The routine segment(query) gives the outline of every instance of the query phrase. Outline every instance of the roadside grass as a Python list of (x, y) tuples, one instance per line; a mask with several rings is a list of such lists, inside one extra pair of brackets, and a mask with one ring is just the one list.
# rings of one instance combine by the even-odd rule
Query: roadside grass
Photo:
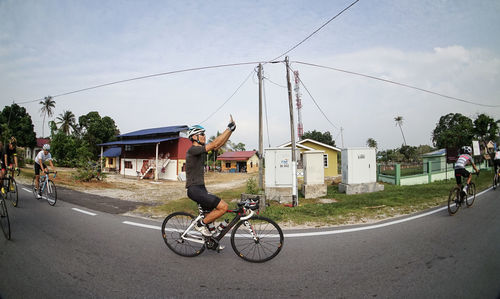
[[(428, 184), (408, 186), (398, 186), (386, 184), (383, 191), (365, 194), (349, 195), (339, 193), (337, 185), (328, 185), (326, 197), (315, 199), (305, 199), (299, 195), (299, 207), (287, 207), (276, 202), (271, 202), (262, 215), (273, 219), (286, 226), (304, 225), (309, 227), (313, 226), (338, 225), (373, 222), (389, 218), (413, 213), (434, 207), (446, 205), (449, 193), (456, 183), (454, 178), (449, 180), (435, 182)], [(193, 213), (197, 211), (196, 204), (187, 198), (166, 202), (157, 206), (144, 206), (135, 211), (156, 218), (162, 218), (175, 211), (184, 211)], [(217, 193), (216, 194), (230, 204), (230, 209), (236, 207), (236, 202), (240, 199), (240, 194), (245, 192), (245, 186)], [(473, 176), (477, 193), (491, 186), (492, 171), (482, 170), (479, 177)], [(321, 199), (329, 199), (334, 202), (322, 204)]]

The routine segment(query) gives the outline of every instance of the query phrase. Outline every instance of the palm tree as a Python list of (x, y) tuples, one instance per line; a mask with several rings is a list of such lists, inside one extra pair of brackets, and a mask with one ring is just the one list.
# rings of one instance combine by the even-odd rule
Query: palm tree
[(65, 111), (57, 117), (57, 123), (61, 126), (59, 127), (66, 135), (70, 135), (71, 130), (75, 130), (76, 121), (75, 116), (72, 112), (68, 110), (69, 111)]
[(377, 148), (377, 144), (378, 145), (376, 141), (377, 140), (375, 140), (372, 138), (368, 138), (366, 142), (367, 146), (370, 147)]
[(402, 116), (398, 116), (393, 119), (396, 121), (396, 126), (399, 126), (401, 131), (401, 132), (404, 142), (405, 147), (407, 145), (406, 142), (404, 135), (402, 130), (403, 118)]
[(43, 114), (42, 133), (42, 137), (45, 137), (44, 132), (45, 120), (46, 116), (47, 116), (51, 117), (53, 114), (53, 108), (55, 108), (55, 102), (52, 98), (51, 96), (48, 96), (38, 103), (42, 105), (42, 107), (40, 110), (42, 116)]

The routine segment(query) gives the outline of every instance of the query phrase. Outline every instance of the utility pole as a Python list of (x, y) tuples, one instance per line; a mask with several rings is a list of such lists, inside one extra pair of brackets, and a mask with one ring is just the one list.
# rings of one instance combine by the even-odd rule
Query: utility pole
[(286, 71), (287, 78), (288, 96), (289, 103), (290, 123), (291, 135), (292, 157), (292, 206), (298, 206), (297, 185), (297, 170), (296, 151), (296, 147), (294, 127), (293, 107), (292, 100), (292, 90), (290, 78), (289, 67), (289, 60), (288, 56), (285, 57)]
[[(264, 189), (263, 178), (263, 129), (262, 106), (262, 90), (263, 92), (262, 85), (263, 78), (262, 73), (262, 64), (259, 64), (258, 67), (259, 90), (259, 156), (258, 154), (259, 160), (259, 178), (258, 185), (260, 190)], [(266, 204), (265, 195), (264, 198), (260, 204), (262, 211), (265, 210)]]
[(341, 134), (342, 148), (344, 148), (344, 144), (343, 133), (343, 128), (342, 127), (340, 128)]

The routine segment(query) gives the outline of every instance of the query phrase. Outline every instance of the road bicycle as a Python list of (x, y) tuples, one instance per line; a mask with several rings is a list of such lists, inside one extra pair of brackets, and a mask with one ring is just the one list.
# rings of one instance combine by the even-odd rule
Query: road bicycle
[[(7, 172), (6, 177), (4, 177), (3, 182), (3, 186), (6, 193), (7, 197), (11, 202), (14, 207), (18, 207), (18, 191), (17, 184), (14, 177), (14, 172), (15, 172), (14, 168), (10, 168)], [(19, 168), (18, 170), (17, 168), (17, 176), (19, 176), (20, 172)]]
[(179, 255), (186, 257), (194, 257), (199, 255), (206, 249), (210, 249), (219, 252), (221, 248), (219, 244), (222, 238), (233, 228), (230, 238), (232, 248), (239, 257), (250, 262), (261, 263), (272, 259), (280, 252), (283, 246), (284, 238), (282, 230), (273, 220), (258, 215), (254, 212), (259, 209), (258, 200), (247, 199), (238, 203), (236, 210), (228, 210), (225, 214), (232, 213), (234, 217), (229, 224), (218, 233), (209, 237), (204, 236), (193, 228), (198, 221), (211, 211), (205, 210), (198, 204), (199, 213), (197, 217), (185, 212), (176, 212), (169, 215), (164, 219), (161, 230), (163, 238), (167, 246), (174, 252)]
[(8, 214), (6, 201), (5, 199), (6, 197), (6, 193), (0, 191), (0, 225), (4, 235), (7, 240), (10, 240), (11, 238), (10, 222)]
[(496, 190), (499, 183), (500, 183), (499, 179), (500, 181), (500, 166), (497, 171), (494, 175), (493, 182), (493, 189)]
[[(32, 186), (32, 190), (34, 195), (38, 200), (41, 198), (45, 198), (49, 204), (49, 205), (54, 206), (57, 200), (57, 195), (56, 186), (54, 182), (50, 179), (49, 174), (53, 173), (54, 174), (53, 178), (55, 178), (58, 172), (48, 172), (41, 176), (40, 174), (39, 185), (40, 192), (36, 189), (36, 177), (37, 176), (33, 177)], [(40, 197), (38, 196), (39, 194), (43, 196)]]
[[(467, 193), (462, 191), (463, 185), (457, 186), (451, 189), (448, 200), (448, 211), (450, 215), (454, 215), (462, 205), (464, 202), (468, 208), (473, 205), (476, 195), (476, 188), (474, 182), (470, 181), (472, 182), (467, 186)], [(478, 176), (480, 174), (477, 172), (475, 173), (470, 174)]]

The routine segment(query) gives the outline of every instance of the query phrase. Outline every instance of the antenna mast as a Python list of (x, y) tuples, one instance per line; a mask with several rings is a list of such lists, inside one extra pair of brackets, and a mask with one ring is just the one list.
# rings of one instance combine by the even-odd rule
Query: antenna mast
[(300, 85), (299, 72), (294, 70), (295, 87), (294, 89), (296, 97), (296, 103), (298, 119), (297, 127), (297, 131), (299, 140), (301, 140), (303, 135), (303, 127), (301, 113), (302, 106), (301, 99), (301, 95), (299, 85)]

